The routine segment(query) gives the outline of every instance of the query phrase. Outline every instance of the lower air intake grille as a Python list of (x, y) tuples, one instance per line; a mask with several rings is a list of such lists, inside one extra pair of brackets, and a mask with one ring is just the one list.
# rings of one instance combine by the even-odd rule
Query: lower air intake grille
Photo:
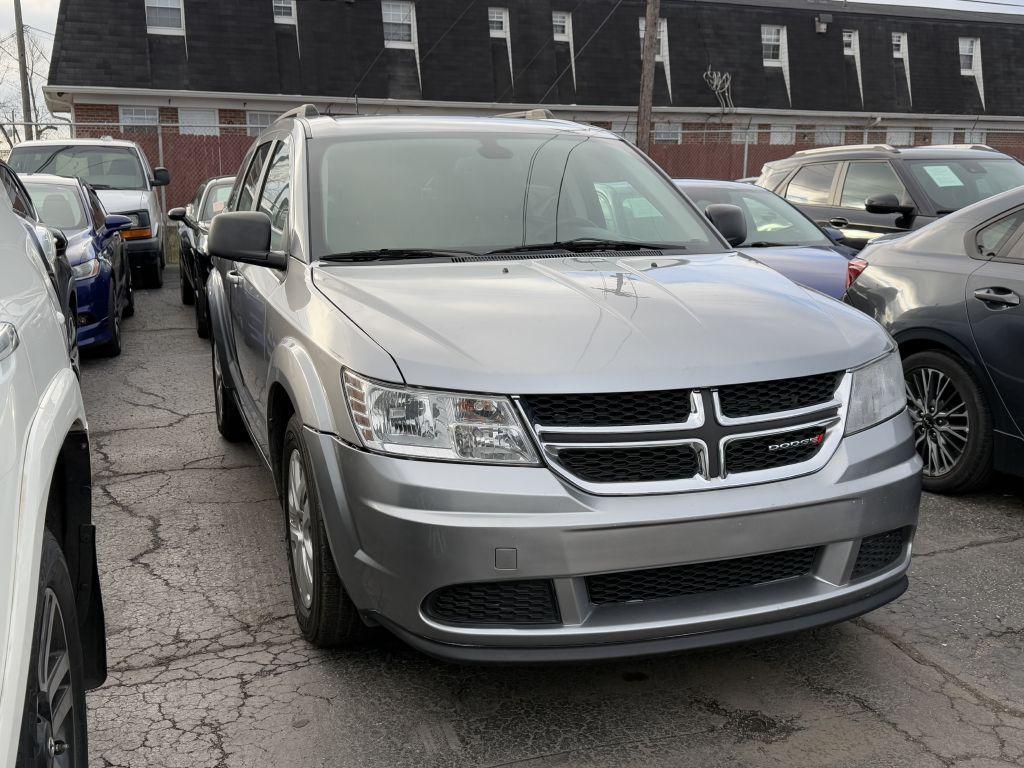
[(557, 624), (561, 622), (551, 582), (547, 580), (521, 580), (463, 584), (450, 586), (439, 589), (430, 594), (424, 602), (425, 614), (441, 623), (452, 624), (494, 625)]
[(594, 604), (627, 603), (685, 596), (756, 585), (806, 575), (812, 567), (818, 548), (806, 548), (755, 556), (661, 568), (603, 574), (587, 577), (586, 581), (590, 599)]
[(718, 390), (719, 401), (723, 415), (732, 418), (741, 418), (799, 409), (828, 402), (832, 399), (839, 382), (840, 374), (829, 373), (797, 378), (735, 385), (722, 387)]
[(812, 427), (805, 429), (752, 438), (731, 440), (727, 445), (725, 452), (725, 471), (730, 474), (777, 468), (807, 461), (817, 454), (824, 440), (825, 430), (820, 427)]
[(700, 463), (697, 451), (691, 445), (678, 446), (659, 446), (624, 448), (564, 448), (559, 450), (557, 455), (559, 463), (575, 476), (587, 482), (600, 483), (652, 482), (694, 478), (699, 473)]
[(857, 579), (883, 569), (891, 565), (902, 555), (907, 533), (906, 529), (902, 528), (863, 538), (851, 577)]

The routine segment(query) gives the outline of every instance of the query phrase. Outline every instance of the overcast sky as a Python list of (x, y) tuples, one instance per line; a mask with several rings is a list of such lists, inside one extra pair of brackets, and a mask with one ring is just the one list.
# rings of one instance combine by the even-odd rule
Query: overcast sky
[[(999, 12), (1024, 13), (1024, 0), (924, 0), (924, 2), (907, 4), (914, 5), (953, 8), (971, 10)], [(24, 23), (50, 33), (54, 30), (59, 0), (22, 0)], [(0, 36), (4, 36), (13, 29), (13, 0), (0, 0)], [(892, 0), (856, 0), (849, 3), (852, 6), (862, 3), (901, 4)], [(52, 41), (52, 37), (45, 36), (47, 40)], [(772, 4), (767, 0), (766, 5)]]

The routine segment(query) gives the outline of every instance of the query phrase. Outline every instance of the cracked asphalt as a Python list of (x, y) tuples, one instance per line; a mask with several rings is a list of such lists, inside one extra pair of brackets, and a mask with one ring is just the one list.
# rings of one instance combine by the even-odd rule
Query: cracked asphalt
[(853, 622), (769, 642), (652, 660), (572, 667), (484, 668), (453, 666), (420, 656), (384, 634), (374, 647), (326, 654), (302, 642), (292, 617), (282, 519), (269, 475), (252, 448), (221, 442), (214, 425), (209, 346), (194, 334), (192, 313), (178, 302), (177, 273), (171, 268), (162, 291), (139, 292), (137, 317), (126, 321), (124, 352), (117, 360), (87, 359), (82, 382), (92, 431), (95, 512), (109, 641), (110, 680), (88, 698), (93, 766), (182, 768), (518, 766), (525, 768), (580, 766), (871, 766), (1020, 766), (1024, 759), (1024, 485), (1007, 481), (986, 495), (924, 500), (909, 593), (894, 604)]

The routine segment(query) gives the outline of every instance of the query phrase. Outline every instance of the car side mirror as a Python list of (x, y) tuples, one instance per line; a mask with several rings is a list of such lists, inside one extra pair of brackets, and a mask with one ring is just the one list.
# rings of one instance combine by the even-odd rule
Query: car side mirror
[(68, 245), (68, 240), (62, 230), (56, 227), (47, 227), (53, 237), (54, 246), (58, 255), (65, 253)]
[(131, 228), (132, 224), (132, 220), (125, 216), (113, 214), (106, 215), (104, 223), (105, 230), (109, 233), (120, 231)]
[(740, 207), (730, 204), (711, 204), (705, 210), (705, 214), (718, 231), (732, 247), (737, 247), (747, 239), (747, 228), (745, 215)]
[(182, 223), (193, 229), (198, 229), (198, 223), (189, 216), (187, 208), (183, 207), (177, 207), (169, 210), (167, 214), (168, 219), (173, 221)]
[(169, 171), (163, 167), (158, 167), (154, 169), (153, 179), (150, 181), (154, 187), (165, 186), (170, 184), (171, 178)]
[(250, 211), (235, 211), (223, 213), (214, 218), (211, 225), (207, 243), (207, 249), (210, 255), (227, 260), (282, 270), (287, 268), (287, 254), (277, 251), (272, 251), (270, 247), (272, 230), (270, 218), (264, 212)]
[(871, 197), (866, 200), (865, 208), (868, 213), (877, 214), (893, 214), (898, 213), (904, 215), (908, 215), (914, 211), (913, 206), (902, 206), (897, 195), (891, 193), (883, 193)]
[(837, 228), (829, 226), (825, 226), (821, 228), (824, 235), (831, 241), (836, 244), (843, 244), (846, 238), (842, 231)]

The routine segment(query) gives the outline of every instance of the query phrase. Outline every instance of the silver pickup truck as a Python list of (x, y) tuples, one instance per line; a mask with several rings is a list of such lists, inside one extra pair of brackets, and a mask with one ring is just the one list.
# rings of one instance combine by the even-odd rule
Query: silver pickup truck
[(724, 205), (700, 212), (651, 161), (617, 136), (593, 127), (548, 119), (388, 117), (333, 119), (305, 106), (280, 118), (251, 148), (224, 213), (212, 223), (208, 246), (215, 263), (208, 282), (218, 426), (227, 440), (251, 438), (275, 476), (284, 511), (295, 612), (303, 635), (318, 646), (349, 643), (379, 624), (428, 654), (469, 661), (555, 661), (642, 655), (759, 638), (852, 618), (902, 594), (918, 515), (921, 466), (908, 417), (899, 357), (889, 336), (871, 319), (730, 250), (745, 225), (740, 209)]

